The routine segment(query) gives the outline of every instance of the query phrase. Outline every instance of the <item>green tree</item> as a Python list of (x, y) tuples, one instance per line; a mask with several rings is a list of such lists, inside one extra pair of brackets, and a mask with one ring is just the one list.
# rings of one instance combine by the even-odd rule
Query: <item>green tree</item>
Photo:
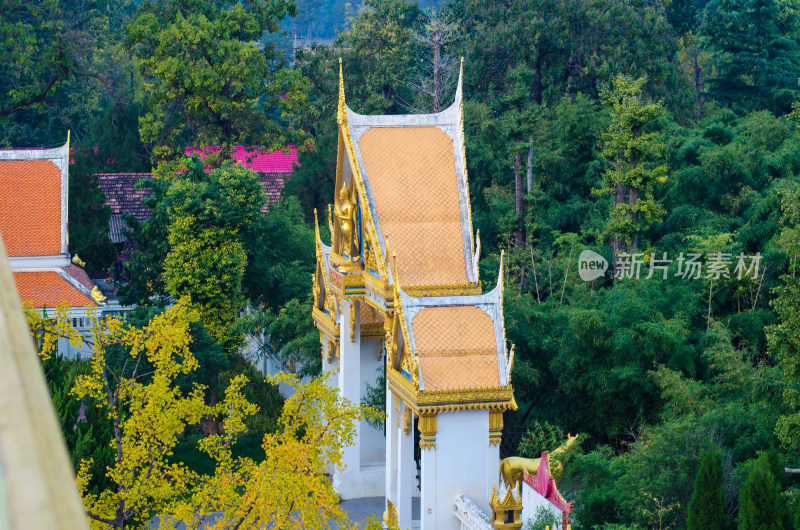
[(297, 12), (292, 1), (245, 0), (233, 2), (217, 0), (148, 0), (142, 4), (135, 19), (127, 27), (127, 44), (139, 57), (146, 77), (150, 109), (140, 120), (140, 132), (143, 142), (150, 147), (156, 165), (182, 155), (185, 147), (223, 146), (221, 155), (224, 160), (234, 144), (251, 145), (274, 149), (283, 148), (289, 143), (299, 144), (303, 136), (301, 131), (290, 131), (282, 117), (305, 105), (304, 83), (298, 72), (288, 69), (275, 44), (258, 44), (264, 32), (274, 33), (279, 30), (278, 21)]
[(767, 109), (781, 114), (789, 111), (797, 93), (797, 79), (800, 75), (800, 58), (797, 53), (800, 25), (799, 5), (796, 1), (766, 0), (714, 0), (707, 5), (707, 43), (717, 54), (717, 75), (709, 80), (710, 93), (726, 105), (750, 109)]
[(640, 233), (652, 222), (660, 222), (664, 212), (662, 205), (654, 198), (655, 184), (666, 182), (666, 165), (655, 166), (651, 164), (660, 157), (662, 148), (658, 141), (658, 133), (651, 130), (654, 123), (663, 113), (662, 104), (647, 103), (642, 92), (646, 78), (633, 79), (619, 75), (613, 82), (613, 86), (603, 91), (601, 95), (604, 105), (611, 108), (611, 118), (608, 130), (603, 136), (604, 142), (603, 155), (611, 166), (604, 174), (603, 186), (596, 192), (600, 195), (612, 195), (613, 204), (604, 236), (608, 238), (612, 251), (612, 261), (616, 271), (618, 266), (618, 257), (621, 252), (633, 252), (638, 248)]
[(512, 69), (523, 64), (534, 71), (531, 97), (537, 104), (555, 102), (565, 95), (574, 98), (579, 92), (596, 97), (602, 85), (611, 81), (616, 75), (645, 76), (651, 81), (648, 88), (652, 95), (666, 101), (670, 109), (683, 109), (690, 100), (687, 79), (680, 71), (674, 58), (678, 48), (677, 38), (665, 16), (661, 2), (607, 2), (603, 0), (585, 0), (573, 2), (550, 0), (492, 2), (487, 0), (457, 0), (445, 6), (461, 29), (460, 36), (453, 51), (466, 57), (466, 93), (480, 94), (482, 98), (492, 99), (498, 89), (507, 85), (506, 76)]
[(277, 308), (282, 306), (292, 299), (307, 299), (309, 294), (308, 280), (313, 273), (316, 262), (313, 225), (306, 223), (303, 212), (296, 197), (287, 197), (286, 199), (270, 204), (269, 210), (255, 221), (246, 232), (246, 249), (248, 253), (248, 266), (244, 280), (244, 291), (248, 299), (258, 305), (263, 304), (268, 307)]
[(72, 254), (77, 254), (87, 263), (86, 270), (91, 276), (105, 276), (107, 270), (113, 266), (117, 253), (109, 237), (109, 221), (112, 213), (106, 202), (106, 198), (99, 186), (97, 178), (91, 171), (92, 163), (87, 157), (92, 155), (79, 150), (72, 157), (74, 163), (70, 165), (69, 178), (69, 249)]
[(113, 437), (112, 425), (107, 417), (86, 400), (77, 400), (70, 393), (77, 377), (88, 374), (90, 367), (89, 362), (80, 360), (69, 360), (60, 355), (54, 355), (42, 360), (42, 366), (56, 413), (59, 419), (64, 437), (71, 456), (74, 469), (76, 474), (82, 460), (92, 460), (90, 467), (92, 478), (88, 485), (88, 490), (95, 494), (111, 485), (105, 471), (107, 467), (113, 465), (113, 451), (110, 444)]
[(88, 2), (49, 0), (43, 2), (28, 0), (4, 0), (0, 5), (4, 14), (0, 28), (0, 46), (6, 67), (0, 86), (0, 117), (6, 118), (24, 109), (37, 105), (41, 107), (63, 83), (77, 76), (86, 78), (97, 77), (98, 73), (92, 69), (92, 54), (97, 50), (97, 40), (108, 22), (105, 12), (109, 2), (95, 0)]
[(784, 195), (782, 203), (783, 215), (781, 221), (784, 227), (779, 237), (779, 243), (790, 260), (790, 273), (783, 276), (783, 284), (775, 288), (776, 298), (771, 302), (779, 318), (779, 323), (767, 329), (767, 334), (770, 349), (777, 357), (784, 375), (786, 386), (783, 397), (786, 411), (777, 422), (777, 434), (783, 444), (795, 450), (800, 449), (800, 279), (797, 275), (798, 258), (800, 257), (800, 191)]
[(711, 446), (701, 454), (700, 468), (697, 473), (691, 498), (688, 509), (687, 528), (691, 530), (725, 530), (728, 523), (725, 511), (721, 455), (719, 451)]
[(514, 234), (514, 245), (521, 248), (526, 243), (525, 230), (525, 204), (524, 197), (526, 193), (523, 176), (523, 153), (527, 152), (530, 145), (530, 135), (536, 124), (537, 107), (532, 103), (530, 95), (530, 87), (535, 73), (523, 64), (514, 68), (508, 75), (508, 86), (506, 91), (500, 98), (505, 111), (502, 116), (503, 131), (505, 136), (510, 141), (509, 149), (513, 162), (515, 190), (515, 212), (517, 216), (517, 224)]
[(770, 463), (770, 459), (767, 453), (762, 453), (755, 461), (740, 491), (739, 501), (738, 528), (742, 530), (778, 530), (792, 527), (781, 493), (780, 479), (776, 474), (776, 469)]
[(176, 297), (188, 296), (198, 308), (204, 322), (212, 336), (223, 345), (234, 346), (238, 339), (230, 335), (232, 323), (244, 306), (245, 297), (242, 285), (248, 260), (246, 242), (262, 224), (261, 208), (266, 201), (263, 189), (253, 172), (241, 166), (231, 166), (229, 162), (207, 174), (200, 159), (195, 154), (188, 164), (188, 171), (177, 176), (165, 195), (166, 209), (169, 220), (168, 231), (169, 250), (165, 256), (163, 279), (167, 292)]
[(106, 100), (125, 100), (123, 91), (130, 58), (120, 56), (121, 28), (136, 7), (136, 3), (123, 0), (3, 0), (0, 5), (3, 16), (0, 22), (0, 52), (4, 59), (4, 74), (0, 79), (0, 143), (11, 146), (53, 146), (60, 142), (68, 129), (72, 131), (73, 144), (94, 147), (90, 142), (90, 132)]
[(350, 65), (351, 71), (356, 70), (356, 78), (348, 77), (348, 86), (355, 86), (356, 80), (364, 85), (360, 88), (368, 94), (366, 105), (373, 112), (398, 113), (397, 97), (408, 102), (412, 99), (404, 92), (412, 65), (414, 41), (414, 23), (420, 15), (420, 11), (416, 3), (403, 0), (365, 0), (364, 4), (366, 8), (353, 22), (352, 30), (341, 35), (338, 41), (342, 46), (349, 47), (353, 58), (357, 60), (356, 64)]

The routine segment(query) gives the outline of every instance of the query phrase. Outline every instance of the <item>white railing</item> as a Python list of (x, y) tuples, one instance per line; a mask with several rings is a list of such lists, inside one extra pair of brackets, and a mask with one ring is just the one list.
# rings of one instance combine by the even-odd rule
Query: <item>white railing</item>
[(455, 516), (461, 523), (460, 530), (492, 530), (492, 525), (489, 516), (471, 500), (463, 494), (459, 494), (455, 500)]

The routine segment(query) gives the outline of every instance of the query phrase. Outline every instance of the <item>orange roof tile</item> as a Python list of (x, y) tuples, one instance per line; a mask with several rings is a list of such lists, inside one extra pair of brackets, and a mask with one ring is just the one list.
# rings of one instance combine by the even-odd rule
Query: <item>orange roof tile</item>
[(448, 390), (499, 386), (499, 372), (494, 323), (488, 315), (476, 306), (449, 306), (447, 307), (428, 307), (423, 309), (413, 318), (412, 327), (425, 390)]
[(94, 285), (86, 272), (83, 268), (71, 263), (68, 267), (64, 267), (63, 270), (69, 275), (76, 280), (90, 291), (94, 288)]
[(5, 243), (7, 253), (9, 257), (55, 255), (61, 254), (61, 171), (52, 161), (40, 160), (16, 161), (0, 161), (0, 232)]
[(86, 307), (95, 305), (93, 301), (57, 273), (50, 271), (42, 272), (14, 272), (14, 278), (21, 302), (30, 302), (37, 308), (47, 307), (54, 308), (65, 301), (71, 307)]
[(359, 148), (375, 203), (382, 233), (389, 238), (390, 251), (396, 253), (398, 273), (402, 285), (441, 284), (466, 284), (467, 280), (458, 186), (452, 139), (437, 127), (371, 127), (359, 139)]

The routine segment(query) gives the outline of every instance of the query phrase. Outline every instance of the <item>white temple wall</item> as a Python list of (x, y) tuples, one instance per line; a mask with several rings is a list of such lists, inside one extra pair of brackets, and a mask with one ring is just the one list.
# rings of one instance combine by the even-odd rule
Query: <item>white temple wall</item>
[[(422, 530), (444, 530), (460, 528), (460, 523), (454, 514), (453, 502), (457, 495), (463, 493), (478, 506), (488, 507), (492, 483), (487, 484), (487, 467), (481, 462), (488, 462), (489, 456), (494, 452), (493, 447), (489, 445), (489, 410), (442, 412), (437, 415), (436, 449), (424, 449), (422, 466), (423, 488), (421, 503), (422, 511)], [(432, 514), (428, 514), (428, 509), (432, 510)]]
[[(385, 457), (386, 441), (383, 428), (377, 429), (366, 422), (362, 422), (360, 428), (361, 466), (367, 466), (384, 465)], [(378, 357), (383, 348), (383, 340), (373, 340), (361, 343), (361, 397), (365, 398), (367, 385), (375, 386), (382, 372), (383, 356)]]
[(562, 512), (554, 505), (537, 492), (537, 491), (526, 483), (522, 481), (521, 492), (521, 499), (523, 508), (520, 517), (523, 523), (523, 529), (528, 523), (528, 521), (534, 519), (541, 507), (552, 513), (560, 523), (562, 516)]
[[(360, 400), (361, 377), (360, 372), (360, 343), (358, 335), (358, 324), (356, 324), (356, 342), (350, 342), (349, 318), (342, 318), (340, 325), (340, 353), (338, 377), (338, 388), (342, 396), (357, 404)], [(342, 449), (344, 470), (335, 474), (334, 483), (342, 499), (356, 498), (364, 495), (359, 495), (360, 453), (360, 426), (356, 426), (355, 444)], [(358, 302), (351, 302), (345, 301), (342, 305), (342, 315), (349, 315), (350, 305)]]
[[(360, 422), (356, 427), (356, 436), (354, 445), (344, 448), (342, 452), (345, 470), (334, 474), (334, 485), (342, 500), (383, 495), (385, 487), (385, 469), (379, 457), (363, 466), (362, 459), (362, 444), (367, 444), (366, 453), (371, 455), (377, 448), (377, 431), (364, 422)], [(354, 341), (350, 341), (350, 327), (349, 318), (342, 318), (340, 324), (340, 353), (337, 383), (341, 395), (356, 404), (360, 403), (366, 379), (374, 383), (374, 368), (367, 374), (362, 369), (362, 357), (370, 355), (362, 350), (360, 338), (360, 322), (356, 322)], [(341, 315), (350, 315), (350, 304), (356, 304), (356, 311), (358, 311), (357, 301), (344, 301), (341, 310)], [(378, 353), (374, 352), (372, 359), (376, 358)], [(367, 365), (372, 366), (376, 360)]]

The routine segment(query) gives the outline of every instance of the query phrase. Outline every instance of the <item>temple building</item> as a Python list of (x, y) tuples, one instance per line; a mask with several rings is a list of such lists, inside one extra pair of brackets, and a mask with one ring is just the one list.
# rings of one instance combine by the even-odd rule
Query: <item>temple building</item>
[(335, 473), (334, 483), (342, 498), (386, 496), (385, 519), (397, 522), (401, 528), (443, 529), (461, 527), (454, 507), (458, 498), (465, 499), (489, 514), (492, 506), (505, 506), (502, 517), (519, 518), (518, 497), (508, 488), (501, 504), (493, 493), (497, 480), (504, 411), (516, 408), (510, 377), (514, 350), (507, 346), (503, 323), (502, 296), (503, 289), (502, 258), (496, 288), (484, 293), (478, 274), (480, 244), (472, 229), (464, 144), (461, 76), (453, 105), (437, 114), (365, 116), (347, 108), (340, 64), (338, 123), (338, 152), (334, 209), (328, 212), (331, 246), (322, 243), (317, 225), (317, 266), (314, 278), (314, 322), (320, 332), (324, 370), (334, 371), (341, 394), (355, 403), (361, 402), (366, 388), (385, 372), (386, 388), (386, 422), (382, 431), (361, 422), (356, 445), (343, 450), (344, 471)]
[[(0, 230), (15, 283), (21, 300), (32, 304), (36, 309), (51, 311), (64, 302), (68, 305), (73, 326), (83, 335), (88, 334), (90, 325), (87, 310), (91, 307), (105, 308), (105, 298), (89, 278), (79, 257), (70, 258), (68, 247), (68, 180), (69, 140), (64, 146), (52, 149), (20, 149), (0, 150)], [(60, 341), (59, 351), (69, 357), (89, 351), (85, 345), (74, 347), (66, 341)]]

